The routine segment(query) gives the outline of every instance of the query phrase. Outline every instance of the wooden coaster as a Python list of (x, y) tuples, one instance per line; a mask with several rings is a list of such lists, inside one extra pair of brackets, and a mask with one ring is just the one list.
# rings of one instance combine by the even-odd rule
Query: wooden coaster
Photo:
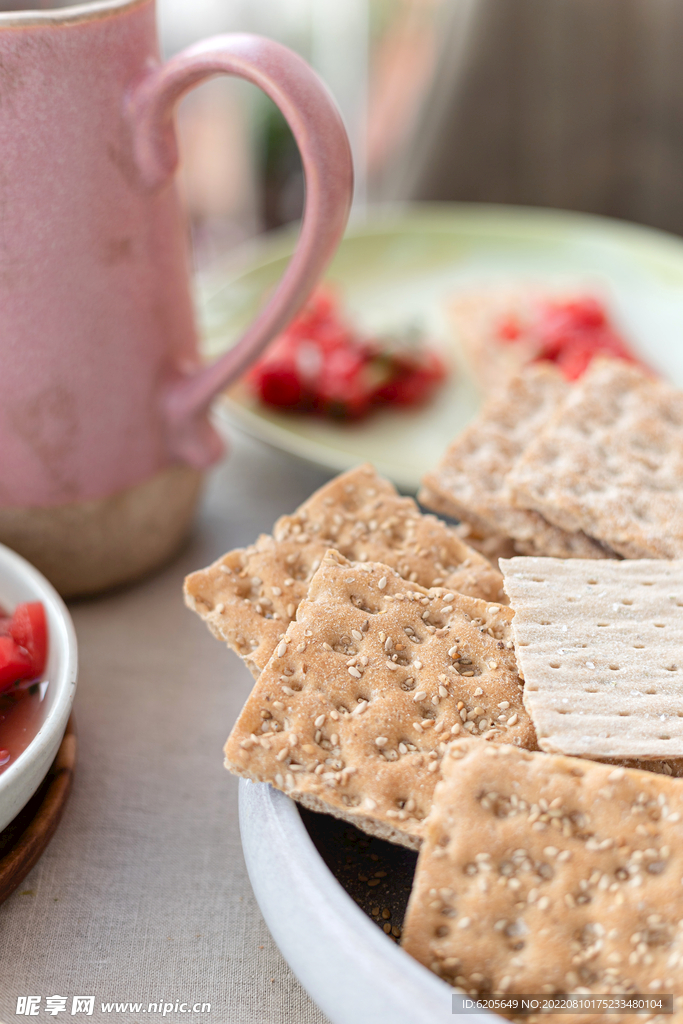
[(60, 821), (71, 787), (76, 758), (76, 735), (72, 718), (70, 717), (63, 740), (56, 757), (44, 781), (26, 806), (0, 834), (0, 904), (4, 901), (17, 887), (36, 863), (48, 845)]

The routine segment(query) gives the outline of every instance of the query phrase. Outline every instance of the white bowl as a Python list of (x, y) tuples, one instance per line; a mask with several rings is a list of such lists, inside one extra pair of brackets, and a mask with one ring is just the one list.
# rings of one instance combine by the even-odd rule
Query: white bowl
[[(452, 998), (462, 1007), (461, 997), (454, 996), (451, 988), (386, 937), (349, 896), (322, 860), (302, 821), (295, 802), (266, 784), (240, 780), (239, 803), (242, 845), (253, 890), (265, 920), (285, 959), (315, 1002), (334, 1024), (443, 1024), (452, 1018)], [(458, 1013), (457, 1020), (464, 1024), (500, 1024), (501, 1017), (481, 1010), (475, 1014)]]
[(54, 588), (37, 569), (10, 549), (0, 544), (0, 605), (10, 611), (18, 604), (24, 602), (41, 601), (46, 611), (48, 634), (48, 660), (43, 678), (49, 681), (44, 700), (44, 719), (36, 735), (25, 750), (0, 776), (0, 831), (6, 827), (27, 803), (43, 781), (60, 746), (69, 717), (75, 693), (77, 673), (77, 643), (72, 620), (64, 603)]

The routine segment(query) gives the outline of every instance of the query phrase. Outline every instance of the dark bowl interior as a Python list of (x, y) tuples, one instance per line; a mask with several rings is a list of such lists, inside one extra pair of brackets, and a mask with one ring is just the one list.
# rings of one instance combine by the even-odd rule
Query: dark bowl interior
[(298, 810), (311, 839), (331, 872), (360, 908), (395, 941), (399, 941), (405, 913), (412, 885), (418, 853), (368, 835), (345, 822), (328, 815), (315, 813), (299, 806)]

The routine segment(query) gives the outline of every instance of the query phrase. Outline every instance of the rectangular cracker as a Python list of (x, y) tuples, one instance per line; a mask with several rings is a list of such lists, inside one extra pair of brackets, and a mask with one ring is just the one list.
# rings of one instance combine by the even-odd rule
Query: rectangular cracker
[[(683, 1021), (683, 785), (664, 776), (514, 748), (455, 740), (442, 760), (442, 780), (436, 789), (403, 929), (403, 949), (467, 994), (676, 993), (675, 1014), (662, 1020)], [(610, 1016), (576, 1014), (571, 1020), (619, 1020)]]
[(541, 750), (584, 756), (655, 759), (683, 757), (683, 561), (643, 560), (562, 560), (524, 557), (501, 561), (507, 591), (515, 611), (513, 627), (518, 665), (525, 680), (524, 703), (534, 722)]
[(683, 558), (683, 393), (665, 383), (646, 376), (641, 369), (617, 360), (596, 359), (509, 472), (507, 482), (514, 501), (522, 508), (533, 508), (564, 530), (582, 530), (627, 558)]
[(364, 465), (339, 476), (319, 490), (292, 515), (281, 517), (275, 525), (274, 536), (263, 535), (250, 547), (229, 552), (210, 567), (186, 577), (185, 602), (203, 618), (216, 637), (224, 641), (243, 658), (255, 678), (265, 666), (307, 592), (309, 582), (328, 547), (334, 547), (351, 560), (383, 561), (406, 578), (427, 587), (441, 586), (486, 600), (505, 601), (501, 575), (483, 555), (469, 547), (454, 530), (430, 515), (422, 515), (413, 499), (400, 497), (391, 483), (379, 476), (371, 465)]
[(225, 747), (227, 768), (250, 779), (270, 782), (304, 805), (349, 820), (366, 831), (413, 848), (419, 845), (445, 743), (460, 732), (474, 732), (483, 741), (505, 740), (534, 748), (536, 739), (523, 703), (510, 636), (511, 609), (435, 588), (429, 590), (408, 582), (382, 563), (351, 563), (335, 551), (329, 551), (311, 580), (307, 598), (299, 604), (297, 614), (256, 683)]
[(533, 439), (570, 388), (555, 368), (538, 364), (529, 367), (488, 400), (473, 423), (452, 442), (436, 469), (425, 476), (419, 499), (425, 506), (468, 523), (480, 536), (503, 535), (512, 538), (518, 552), (566, 557), (606, 557), (605, 549), (580, 530), (565, 531), (550, 523), (537, 511), (515, 507), (509, 497), (506, 480), (513, 465)]

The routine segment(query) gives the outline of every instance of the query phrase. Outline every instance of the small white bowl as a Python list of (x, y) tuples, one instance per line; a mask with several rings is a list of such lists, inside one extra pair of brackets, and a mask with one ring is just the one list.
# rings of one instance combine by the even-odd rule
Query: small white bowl
[[(249, 876), (259, 906), (278, 947), (305, 988), (333, 1024), (443, 1024), (452, 1018), (452, 999), (462, 1006), (462, 997), (454, 996), (451, 988), (386, 937), (349, 896), (325, 864), (305, 828), (294, 801), (268, 785), (240, 779), (239, 804), (242, 843)], [(462, 1024), (501, 1024), (501, 1017), (483, 1010), (474, 1014), (459, 1012), (456, 1019)]]
[(43, 575), (21, 556), (0, 544), (0, 605), (11, 612), (21, 602), (42, 601), (46, 613), (48, 634), (48, 659), (43, 679), (50, 681), (44, 699), (44, 719), (36, 735), (25, 750), (0, 776), (0, 831), (5, 828), (28, 802), (43, 781), (60, 746), (69, 717), (75, 693), (77, 674), (77, 643), (72, 620), (62, 599)]

